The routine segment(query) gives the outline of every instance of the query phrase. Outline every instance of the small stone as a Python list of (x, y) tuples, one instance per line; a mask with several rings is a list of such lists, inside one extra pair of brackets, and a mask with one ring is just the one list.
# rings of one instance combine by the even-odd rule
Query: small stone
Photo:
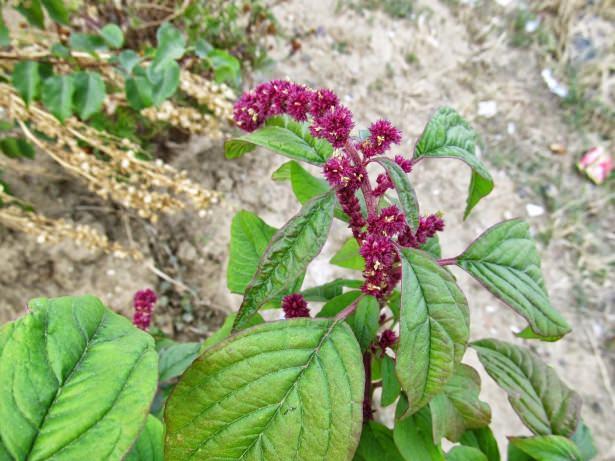
[(526, 206), (526, 210), (529, 217), (537, 217), (543, 215), (545, 211), (544, 207), (543, 207), (539, 205), (531, 204), (527, 204)]

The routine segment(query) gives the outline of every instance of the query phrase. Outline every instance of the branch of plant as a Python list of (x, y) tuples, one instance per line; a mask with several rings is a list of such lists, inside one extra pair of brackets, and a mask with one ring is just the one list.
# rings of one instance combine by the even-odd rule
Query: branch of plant
[(365, 296), (366, 295), (362, 294), (354, 301), (348, 306), (337, 314), (335, 318), (337, 320), (344, 320), (350, 315), (354, 312), (358, 304)]

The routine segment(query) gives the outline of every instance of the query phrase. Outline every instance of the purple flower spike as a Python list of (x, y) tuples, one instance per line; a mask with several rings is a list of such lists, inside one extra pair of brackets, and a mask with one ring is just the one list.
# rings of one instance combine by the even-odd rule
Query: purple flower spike
[(327, 111), (321, 116), (316, 118), (310, 128), (312, 135), (319, 138), (323, 138), (327, 140), (336, 148), (342, 148), (346, 143), (354, 124), (350, 110), (343, 106), (338, 106)]
[(392, 144), (399, 144), (401, 141), (401, 132), (388, 121), (386, 120), (379, 120), (371, 125), (369, 129), (370, 133), (370, 137), (361, 143), (359, 147), (363, 154), (367, 158), (382, 154), (388, 150)]
[(311, 107), (310, 114), (316, 117), (320, 117), (333, 108), (337, 107), (339, 103), (339, 98), (330, 90), (325, 88), (321, 88), (314, 92), (312, 95)]
[(134, 312), (132, 321), (135, 326), (145, 331), (149, 329), (151, 322), (152, 312), (157, 299), (156, 293), (150, 289), (144, 289), (136, 292), (133, 299)]
[(300, 294), (295, 293), (284, 297), (282, 303), (282, 308), (285, 314), (285, 319), (305, 317), (310, 317), (309, 309), (308, 308), (307, 303), (303, 296)]

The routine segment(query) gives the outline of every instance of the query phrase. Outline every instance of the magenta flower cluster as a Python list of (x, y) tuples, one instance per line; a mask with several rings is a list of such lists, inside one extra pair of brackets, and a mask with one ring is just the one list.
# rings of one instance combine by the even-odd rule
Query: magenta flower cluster
[(136, 292), (133, 299), (133, 304), (134, 312), (132, 321), (134, 325), (143, 330), (148, 330), (150, 326), (154, 306), (157, 301), (157, 295), (152, 289), (144, 289)]
[(282, 308), (286, 319), (304, 317), (310, 317), (309, 309), (306, 301), (302, 295), (296, 293), (285, 296), (282, 301)]
[[(395, 205), (380, 208), (379, 201), (394, 184), (386, 173), (378, 174), (373, 188), (367, 170), (367, 165), (402, 141), (401, 132), (387, 120), (378, 120), (369, 127), (369, 135), (357, 139), (350, 137), (354, 125), (352, 113), (339, 103), (339, 98), (328, 89), (313, 90), (305, 86), (283, 80), (275, 80), (258, 86), (252, 91), (244, 94), (235, 105), (234, 114), (237, 125), (248, 132), (261, 127), (269, 117), (285, 114), (300, 122), (308, 122), (311, 135), (325, 139), (337, 150), (324, 166), (323, 173), (328, 182), (335, 190), (339, 204), (349, 219), (349, 227), (360, 246), (360, 253), (365, 260), (363, 292), (381, 299), (389, 296), (401, 277), (400, 263), (396, 245), (417, 248), (445, 227), (440, 215), (421, 216), (416, 229), (411, 228), (403, 212)], [(292, 295), (284, 299), (283, 306), (287, 318), (309, 315), (306, 302)], [(397, 154), (393, 159), (405, 173), (411, 173), (413, 161)], [(359, 200), (359, 190), (364, 199), (365, 211)]]

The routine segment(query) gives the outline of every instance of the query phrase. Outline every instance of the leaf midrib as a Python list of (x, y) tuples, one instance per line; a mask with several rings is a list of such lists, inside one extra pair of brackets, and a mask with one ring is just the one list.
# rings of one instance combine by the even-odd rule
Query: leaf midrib
[(335, 320), (323, 335), (319, 343), (314, 351), (308, 359), (303, 369), (297, 377), (294, 383), (290, 387), (279, 403), (278, 409), (275, 411), (260, 433), (250, 445), (245, 449), (243, 454), (238, 458), (242, 461), (245, 457), (256, 443), (261, 439), (264, 432), (266, 431), (273, 420), (278, 414), (281, 408), (290, 394), (296, 387), (313, 360), (317, 356), (325, 342), (339, 322), (339, 320)]
[[(63, 389), (67, 384), (75, 373), (86, 356), (93, 341), (107, 318), (106, 313), (103, 313), (95, 329), (90, 338), (88, 338), (82, 354), (72, 367), (64, 381), (58, 383), (58, 387), (56, 394), (51, 402), (47, 407), (45, 414), (37, 428), (37, 432), (33, 439), (26, 456), (26, 460), (30, 457), (43, 427), (45, 424), (50, 411), (57, 401), (60, 396)], [(48, 324), (48, 314), (46, 311), (45, 324), (45, 332), (47, 332)], [(46, 339), (48, 335), (45, 335), (45, 349), (47, 353), (47, 349), (48, 343)], [(53, 373), (53, 369), (50, 362), (47, 360), (49, 364), (51, 372)]]

